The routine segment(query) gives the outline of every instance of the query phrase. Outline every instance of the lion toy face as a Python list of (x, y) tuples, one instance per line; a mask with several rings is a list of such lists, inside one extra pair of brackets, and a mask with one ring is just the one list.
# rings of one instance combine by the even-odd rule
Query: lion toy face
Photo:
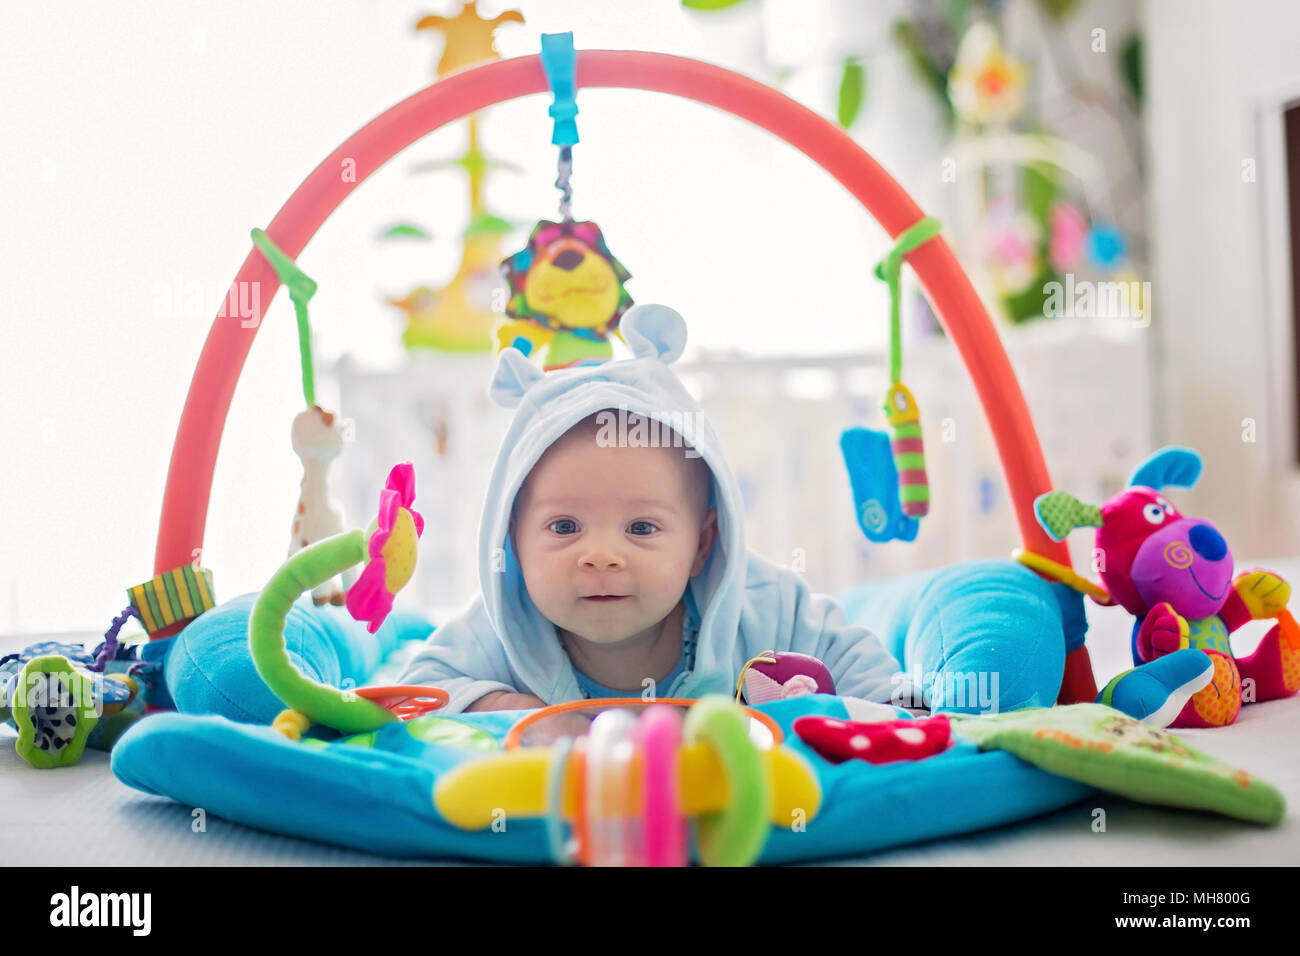
[(620, 317), (633, 302), (622, 285), (631, 276), (610, 253), (595, 222), (569, 222), (563, 223), (542, 222), (534, 230), (525, 249), (505, 261), (502, 268), (513, 292), (506, 312), (513, 318), (531, 319), (554, 330), (586, 329), (602, 337), (613, 331)]
[(525, 279), (525, 299), (532, 312), (549, 315), (561, 326), (573, 328), (594, 328), (607, 323), (614, 313), (619, 297), (619, 284), (613, 269), (605, 259), (580, 242), (566, 238), (557, 241), (544, 249)]

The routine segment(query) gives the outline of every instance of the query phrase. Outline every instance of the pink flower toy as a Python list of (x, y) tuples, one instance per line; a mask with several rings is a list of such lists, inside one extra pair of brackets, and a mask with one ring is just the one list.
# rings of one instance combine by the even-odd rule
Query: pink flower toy
[(363, 572), (346, 594), (346, 607), (356, 620), (366, 622), (368, 633), (375, 633), (392, 609), (394, 596), (412, 577), (416, 563), (417, 543), (424, 526), (423, 517), (411, 507), (414, 499), (414, 481), (413, 466), (408, 462), (393, 467), (381, 496), (378, 515), (368, 530), (368, 562)]
[(1052, 268), (1064, 272), (1075, 267), (1083, 258), (1087, 247), (1089, 230), (1087, 220), (1077, 208), (1067, 202), (1058, 202), (1052, 207), (1049, 217), (1050, 236), (1049, 245), (1049, 260)]
[(272, 724), (294, 740), (315, 722), (347, 734), (366, 732), (393, 720), (407, 719), (445, 705), (449, 696), (439, 688), (415, 687), (364, 688), (352, 691), (320, 683), (300, 673), (287, 652), (283, 631), (289, 611), (301, 593), (365, 561), (365, 568), (346, 596), (346, 609), (374, 635), (392, 610), (394, 595), (410, 581), (415, 569), (418, 539), (425, 525), (422, 516), (414, 510), (414, 475), (410, 462), (393, 467), (381, 495), (377, 518), (366, 531), (357, 529), (327, 538), (297, 552), (279, 569), (259, 595), (249, 620), (249, 640), (254, 664), (265, 683), (288, 707)]

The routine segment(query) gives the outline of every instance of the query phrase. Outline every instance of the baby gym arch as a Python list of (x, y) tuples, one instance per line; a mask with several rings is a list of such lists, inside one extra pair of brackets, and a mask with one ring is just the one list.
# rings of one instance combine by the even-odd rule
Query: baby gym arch
[[(667, 93), (706, 104), (751, 122), (799, 149), (841, 183), (894, 239), (924, 217), (922, 212), (896, 181), (841, 128), (779, 92), (740, 74), (692, 59), (650, 52), (587, 50), (576, 53), (576, 87), (622, 88)], [(335, 208), (379, 167), (426, 134), (491, 105), (550, 90), (540, 55), (494, 60), (447, 76), (389, 109), (356, 132), (315, 168), (272, 219), (266, 231), (284, 253), (295, 260)], [(1022, 392), (992, 321), (946, 242), (937, 236), (906, 255), (971, 376), (992, 431), (1014, 508), (1024, 549), (1070, 566), (1066, 544), (1049, 539), (1034, 517), (1034, 498), (1052, 489), (1047, 468)], [(169, 466), (155, 556), (155, 574), (193, 563), (202, 546), (216, 457), (235, 387), (260, 322), (250, 322), (222, 307), (214, 321), (200, 355), (181, 416)], [(245, 259), (224, 301), (241, 301), (241, 289), (255, 288), (264, 313), (280, 284), (270, 264), (254, 246)], [(180, 628), (179, 623), (155, 634), (159, 638)]]

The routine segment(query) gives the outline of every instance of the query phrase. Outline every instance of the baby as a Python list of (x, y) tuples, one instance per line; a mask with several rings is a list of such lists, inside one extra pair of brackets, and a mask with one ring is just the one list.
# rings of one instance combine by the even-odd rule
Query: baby
[[(687, 458), (678, 434), (676, 447), (602, 445), (602, 423), (617, 423), (618, 410), (606, 409), (579, 422), (547, 450), (527, 478), (515, 505), (510, 530), (527, 591), (543, 616), (552, 621), (580, 685), (589, 696), (639, 695), (648, 688), (667, 687), (689, 664), (683, 630), (689, 628), (684, 597), (688, 581), (704, 567), (716, 537), (716, 511), (709, 507), (709, 470), (700, 458)], [(533, 696), (499, 691), (480, 697), (468, 710), (540, 707), (546, 703)]]
[(492, 471), (480, 526), (479, 561), (481, 592), (464, 610), (440, 626), (408, 664), (398, 683), (440, 685), (452, 698), (443, 711), (530, 709), (582, 698), (632, 696), (695, 698), (710, 693), (732, 694), (744, 663), (765, 651), (794, 651), (817, 657), (828, 667), (839, 695), (887, 703), (903, 681), (898, 664), (868, 629), (847, 622), (838, 604), (810, 591), (800, 576), (744, 548), (744, 505), (717, 438), (695, 402), (668, 367), (685, 345), (685, 326), (677, 312), (661, 306), (636, 306), (623, 317), (622, 332), (636, 358), (542, 373), (513, 348), (503, 351), (491, 390), (495, 401), (518, 409)]

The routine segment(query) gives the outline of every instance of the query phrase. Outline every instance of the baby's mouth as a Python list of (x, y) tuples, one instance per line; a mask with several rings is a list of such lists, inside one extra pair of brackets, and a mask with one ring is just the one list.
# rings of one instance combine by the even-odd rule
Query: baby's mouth
[(630, 597), (627, 595), (594, 595), (592, 596), (585, 596), (582, 600), (601, 603), (607, 603), (620, 601)]

